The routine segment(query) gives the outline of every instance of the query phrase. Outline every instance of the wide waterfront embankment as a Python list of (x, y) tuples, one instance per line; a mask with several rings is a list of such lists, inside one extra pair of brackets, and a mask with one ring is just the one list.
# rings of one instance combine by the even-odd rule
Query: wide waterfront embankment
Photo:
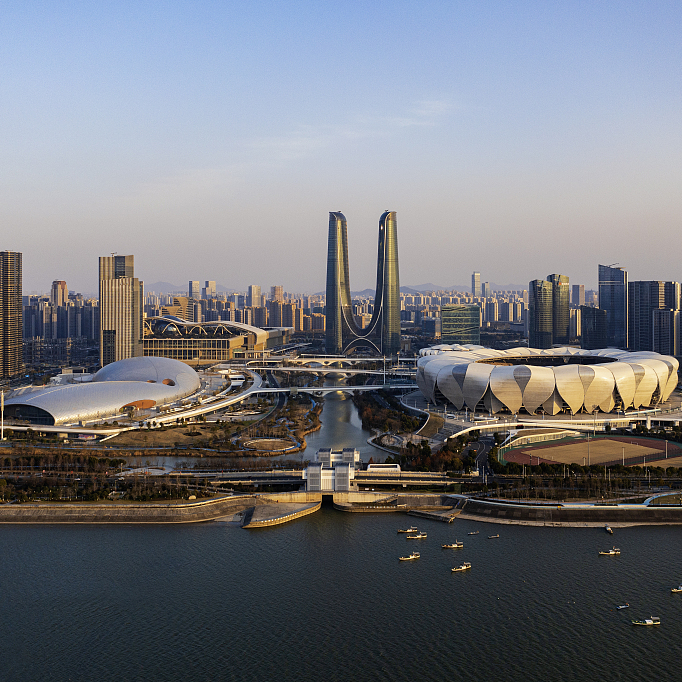
[(33, 524), (76, 524), (111, 523), (140, 524), (191, 523), (210, 521), (235, 514), (255, 506), (258, 502), (254, 495), (240, 495), (185, 502), (143, 503), (110, 502), (94, 503), (29, 503), (0, 505), (0, 523)]
[[(168, 524), (197, 523), (218, 520), (230, 520), (238, 522), (245, 528), (267, 527), (288, 522), (319, 511), (324, 493), (298, 492), (277, 493), (228, 496), (195, 501), (132, 503), (112, 502), (90, 503), (29, 503), (0, 505), (0, 524)], [(445, 495), (417, 494), (388, 496), (384, 493), (360, 492), (330, 493), (335, 509), (356, 512), (408, 512), (415, 509), (437, 513), (452, 510), (457, 501)]]
[(264, 504), (256, 506), (246, 514), (242, 523), (242, 527), (248, 529), (269, 527), (289, 522), (316, 512), (321, 508), (321, 501), (302, 504), (298, 503), (286, 503)]
[(563, 504), (559, 502), (552, 504), (515, 503), (489, 500), (471, 499), (462, 497), (458, 505), (460, 511), (459, 518), (501, 524), (513, 524), (535, 526), (556, 526), (591, 527), (609, 525), (616, 527), (622, 527), (640, 525), (682, 525), (682, 505), (642, 504)]
[[(433, 520), (452, 522), (455, 518), (492, 523), (534, 526), (567, 526), (584, 527), (610, 525), (616, 527), (640, 525), (682, 525), (682, 506), (679, 495), (653, 497), (640, 504), (618, 503), (532, 503), (470, 498), (459, 495), (417, 494), (393, 494), (362, 492), (328, 493), (332, 499), (334, 508), (340, 511), (362, 513), (405, 513)], [(238, 495), (194, 501), (131, 503), (112, 502), (92, 503), (29, 503), (0, 505), (0, 524), (184, 524), (223, 520), (238, 522), (245, 528), (267, 527), (286, 523), (318, 511), (323, 501), (324, 493), (289, 492), (285, 493)]]

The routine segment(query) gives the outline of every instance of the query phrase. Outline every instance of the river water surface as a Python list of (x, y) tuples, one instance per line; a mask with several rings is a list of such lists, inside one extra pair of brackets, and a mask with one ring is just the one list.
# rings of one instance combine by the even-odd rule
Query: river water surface
[[(401, 680), (680, 680), (679, 659), (682, 630), (682, 596), (669, 593), (682, 579), (682, 552), (678, 528), (620, 528), (612, 538), (601, 529), (543, 529), (456, 521), (452, 524), (424, 521), (418, 525), (429, 533), (426, 540), (410, 541), (395, 531), (415, 519), (399, 515), (346, 514), (328, 508), (287, 525), (250, 531), (222, 523), (182, 526), (0, 526), (3, 551), (0, 574), (4, 607), (0, 611), (0, 666), (3, 680)], [(629, 620), (660, 615), (660, 628), (632, 627)], [(616, 541), (623, 553), (618, 557), (600, 557), (596, 553)], [(423, 556), (416, 562), (398, 562), (398, 557), (417, 547)], [(450, 569), (464, 559), (474, 565), (469, 573), (452, 573)], [(442, 550), (441, 542), (464, 539), (463, 550)], [(617, 612), (615, 605), (628, 602), (631, 608)]]
[[(513, 680), (678, 680), (682, 632), (682, 595), (671, 594), (670, 588), (682, 582), (682, 531), (674, 527), (619, 528), (611, 538), (601, 529), (552, 529), (503, 526), (461, 520), (448, 524), (392, 514), (348, 514), (324, 507), (320, 512), (283, 526), (251, 530), (224, 523), (175, 526), (0, 526), (2, 553), (0, 561), (0, 679), (4, 682), (43, 680), (202, 680), (269, 680), (300, 682), (368, 680), (404, 681)], [(337, 393), (327, 397), (322, 430), (309, 436), (307, 457), (321, 446), (359, 446), (366, 461), (373, 452), (350, 400)], [(409, 541), (396, 530), (415, 521), (429, 536), (423, 541)], [(633, 627), (630, 619), (661, 616), (660, 628)], [(619, 557), (601, 557), (596, 553), (615, 543), (623, 550)], [(417, 548), (422, 554), (418, 561), (400, 563), (397, 558)], [(468, 560), (474, 567), (467, 573), (451, 573), (451, 567)], [(464, 540), (463, 550), (442, 550), (441, 543)], [(619, 611), (614, 606), (628, 602), (631, 608)]]

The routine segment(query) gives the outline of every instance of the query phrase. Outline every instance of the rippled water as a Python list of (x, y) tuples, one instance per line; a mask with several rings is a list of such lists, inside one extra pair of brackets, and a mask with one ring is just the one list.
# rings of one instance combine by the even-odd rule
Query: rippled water
[[(339, 392), (326, 394), (323, 410), (320, 418), (322, 426), (319, 430), (306, 435), (307, 448), (300, 454), (305, 459), (312, 459), (319, 448), (324, 447), (332, 447), (337, 450), (346, 447), (354, 447), (358, 449), (363, 462), (368, 462), (371, 456), (375, 462), (383, 461), (385, 457), (384, 452), (370, 445), (366, 441), (372, 435), (370, 431), (363, 429), (361, 419), (350, 395), (346, 393)], [(332, 385), (329, 381), (324, 385)]]
[[(464, 521), (452, 523), (418, 522), (429, 534), (425, 541), (408, 541), (395, 530), (415, 519), (397, 515), (348, 514), (327, 509), (285, 526), (248, 531), (222, 523), (168, 527), (82, 526), (0, 527), (3, 550), (0, 571), (3, 606), (0, 612), (0, 667), (2, 680), (439, 680), (631, 680), (638, 679), (677, 680), (682, 629), (682, 595), (671, 595), (670, 587), (682, 581), (682, 553), (678, 528), (620, 528), (612, 538), (599, 529), (553, 529), (500, 526)], [(628, 621), (653, 615), (662, 617), (661, 628), (635, 628)], [(621, 557), (599, 557), (596, 552), (616, 542), (622, 551)], [(454, 574), (449, 569), (464, 559), (474, 564), (470, 573)], [(464, 550), (442, 550), (440, 545), (457, 537), (464, 541)], [(419, 549), (423, 558), (410, 563), (396, 560), (411, 549)], [(629, 602), (632, 608), (616, 612), (615, 604)], [(486, 535), (498, 532), (502, 537), (490, 541)], [(465, 535), (471, 529), (481, 530), (478, 536)]]

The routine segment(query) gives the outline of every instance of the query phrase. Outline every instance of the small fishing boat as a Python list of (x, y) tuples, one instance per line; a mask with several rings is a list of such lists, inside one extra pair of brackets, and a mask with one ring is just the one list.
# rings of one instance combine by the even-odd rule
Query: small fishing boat
[(630, 607), (629, 603), (625, 603), (625, 604), (616, 606), (616, 609), (619, 610), (625, 609)]
[(401, 561), (406, 561), (418, 559), (420, 558), (420, 553), (416, 552), (414, 552), (409, 555), (405, 557), (399, 557), (400, 562)]
[(449, 544), (442, 544), (442, 548), (445, 549), (450, 549), (463, 548), (463, 542), (457, 541), (456, 539), (455, 543)]
[(479, 531), (475, 531), (471, 532), (468, 532), (468, 535), (475, 535), (479, 534)]
[(613, 534), (613, 529), (608, 525), (605, 526), (605, 531), (610, 534)]
[(488, 536), (488, 539), (493, 539), (501, 537), (499, 536), (501, 535), (498, 534), (494, 535)]
[(672, 588), (671, 587), (671, 592), (674, 593), (682, 593), (682, 585), (680, 585), (680, 586)]
[(455, 567), (450, 570), (453, 572), (462, 572), (470, 569), (471, 567), (471, 563), (467, 562), (463, 562), (460, 566)]
[(409, 527), (411, 528), (405, 529), (398, 529), (397, 533), (414, 533), (419, 532), (417, 528), (413, 526)]
[(632, 625), (643, 626), (657, 626), (661, 624), (659, 617), (650, 616), (650, 618), (641, 620), (631, 620)]
[(598, 555), (611, 556), (620, 555), (620, 549), (613, 547), (612, 549), (605, 551), (599, 551)]
[(427, 537), (427, 533), (418, 533), (415, 535), (408, 535), (407, 534), (406, 539), (422, 539)]

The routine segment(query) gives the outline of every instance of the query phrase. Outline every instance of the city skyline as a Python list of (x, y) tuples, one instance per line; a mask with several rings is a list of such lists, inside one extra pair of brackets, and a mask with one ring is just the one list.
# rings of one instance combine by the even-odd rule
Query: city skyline
[[(595, 289), (594, 265), (584, 260), (585, 244), (590, 243), (596, 263), (621, 263), (634, 279), (681, 280), (673, 250), (658, 248), (680, 225), (679, 44), (680, 5), (658, 2), (640, 4), (567, 2), (552, 7), (540, 2), (479, 4), (437, 2), (310, 5), (303, 3), (223, 5), (208, 2), (111, 6), (37, 7), (11, 1), (2, 8), (3, 112), (2, 196), (0, 217), (9, 234), (3, 248), (24, 253), (24, 291), (45, 290), (53, 279), (66, 280), (75, 291), (95, 292), (97, 276), (86, 266), (101, 253), (136, 253), (139, 274), (149, 282), (165, 280), (172, 261), (174, 283), (207, 277), (235, 290), (248, 286), (254, 259), (267, 264), (270, 281), (295, 291), (320, 291), (324, 282), (325, 230), (320, 226), (330, 206), (342, 206), (358, 225), (370, 224), (387, 204), (401, 214), (402, 280), (407, 283), (464, 284), (474, 267), (486, 281), (528, 282), (520, 246), (530, 243), (547, 271), (566, 273), (571, 280)], [(373, 287), (373, 237), (359, 229), (348, 234), (357, 288)], [(379, 28), (401, 48), (386, 51), (376, 37)], [(188, 245), (177, 259), (177, 243)]]

